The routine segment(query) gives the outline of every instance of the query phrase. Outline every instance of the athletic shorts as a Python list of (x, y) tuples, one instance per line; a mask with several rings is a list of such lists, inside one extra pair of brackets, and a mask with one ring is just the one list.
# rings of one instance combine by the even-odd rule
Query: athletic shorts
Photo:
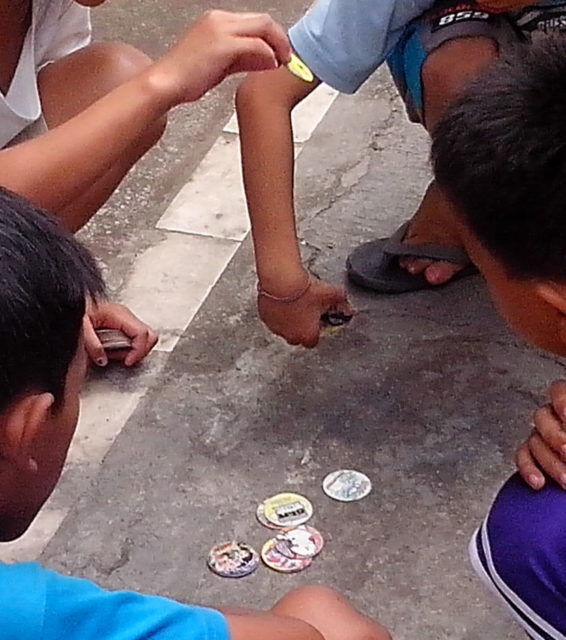
[(554, 2), (545, 6), (538, 5), (507, 13), (497, 13), (480, 7), (474, 2), (459, 2), (455, 0), (438, 0), (432, 8), (407, 26), (403, 35), (388, 59), (388, 64), (411, 121), (424, 123), (424, 105), (421, 72), (427, 57), (436, 49), (450, 40), (467, 37), (486, 37), (496, 42), (500, 49), (517, 42), (528, 42), (539, 35), (551, 32), (566, 30), (566, 2)]
[(549, 481), (546, 487), (538, 492), (531, 489), (516, 475), (511, 478), (499, 493), (487, 518), (472, 540), (470, 547), (471, 560), (475, 570), (486, 584), (508, 609), (531, 638), (538, 640), (566, 640), (566, 491)]

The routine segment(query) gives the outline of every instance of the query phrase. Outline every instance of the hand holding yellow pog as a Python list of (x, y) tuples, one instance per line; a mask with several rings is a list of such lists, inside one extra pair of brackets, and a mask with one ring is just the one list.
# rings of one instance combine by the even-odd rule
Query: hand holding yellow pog
[(314, 81), (314, 76), (312, 72), (308, 67), (296, 54), (292, 53), (291, 58), (288, 64), (286, 65), (288, 70), (294, 75), (306, 82), (311, 83)]

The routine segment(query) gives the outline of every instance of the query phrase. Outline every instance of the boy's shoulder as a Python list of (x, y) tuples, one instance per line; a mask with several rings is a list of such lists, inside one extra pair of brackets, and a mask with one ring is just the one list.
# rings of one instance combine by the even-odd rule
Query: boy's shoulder
[(155, 640), (229, 640), (230, 636), (226, 620), (222, 614), (216, 610), (183, 604), (163, 597), (147, 595), (129, 591), (109, 591), (88, 580), (63, 575), (34, 563), (8, 565), (0, 564), (0, 625), (2, 640), (59, 640), (63, 638), (70, 640), (133, 640), (148, 636)]
[(22, 640), (31, 640), (42, 637), (42, 621), (45, 604), (45, 575), (40, 566), (32, 563), (26, 563), (9, 565), (0, 563), (0, 627), (2, 631), (2, 637), (7, 639), (18, 638)]
[(434, 5), (435, 0), (318, 0), (299, 22), (290, 31), (290, 37), (293, 47), (318, 78), (342, 92), (353, 93), (387, 57), (409, 24)]

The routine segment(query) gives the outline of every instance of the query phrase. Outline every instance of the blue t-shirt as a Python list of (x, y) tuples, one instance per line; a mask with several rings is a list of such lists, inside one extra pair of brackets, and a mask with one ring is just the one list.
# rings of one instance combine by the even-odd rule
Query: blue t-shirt
[(35, 563), (9, 565), (0, 564), (0, 638), (6, 640), (231, 640), (226, 619), (217, 611), (194, 606), (184, 605), (165, 598), (123, 591), (109, 592), (86, 580), (64, 576), (46, 569)]
[(434, 0), (318, 0), (306, 14), (288, 33), (294, 49), (320, 80), (345, 93), (354, 93), (385, 60), (410, 22), (434, 5)]

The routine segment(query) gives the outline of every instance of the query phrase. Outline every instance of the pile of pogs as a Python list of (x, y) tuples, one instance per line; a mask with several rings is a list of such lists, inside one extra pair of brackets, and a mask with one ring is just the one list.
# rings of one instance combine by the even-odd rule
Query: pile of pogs
[(258, 521), (263, 525), (274, 530), (278, 530), (278, 534), (265, 543), (261, 552), (261, 557), (266, 566), (281, 573), (292, 573), (302, 571), (311, 565), (314, 557), (319, 554), (324, 545), (324, 540), (320, 532), (305, 524), (313, 515), (313, 507), (311, 502), (302, 495), (291, 493), (280, 493), (259, 504), (256, 513)]
[[(324, 538), (318, 530), (306, 524), (312, 517), (314, 512), (312, 503), (304, 496), (294, 493), (280, 493), (269, 498), (258, 505), (256, 512), (257, 519), (263, 526), (272, 530), (275, 535), (264, 544), (261, 553), (261, 558), (266, 566), (280, 573), (295, 573), (308, 568), (324, 546)], [(241, 542), (231, 541), (217, 545), (210, 551), (207, 563), (209, 568), (215, 573), (223, 577), (237, 578), (249, 575), (259, 567), (260, 556), (250, 545)], [(340, 502), (351, 502), (363, 499), (372, 491), (371, 480), (364, 474), (358, 471), (349, 469), (341, 469), (328, 474), (324, 479), (322, 485), (324, 493), (329, 497)]]

